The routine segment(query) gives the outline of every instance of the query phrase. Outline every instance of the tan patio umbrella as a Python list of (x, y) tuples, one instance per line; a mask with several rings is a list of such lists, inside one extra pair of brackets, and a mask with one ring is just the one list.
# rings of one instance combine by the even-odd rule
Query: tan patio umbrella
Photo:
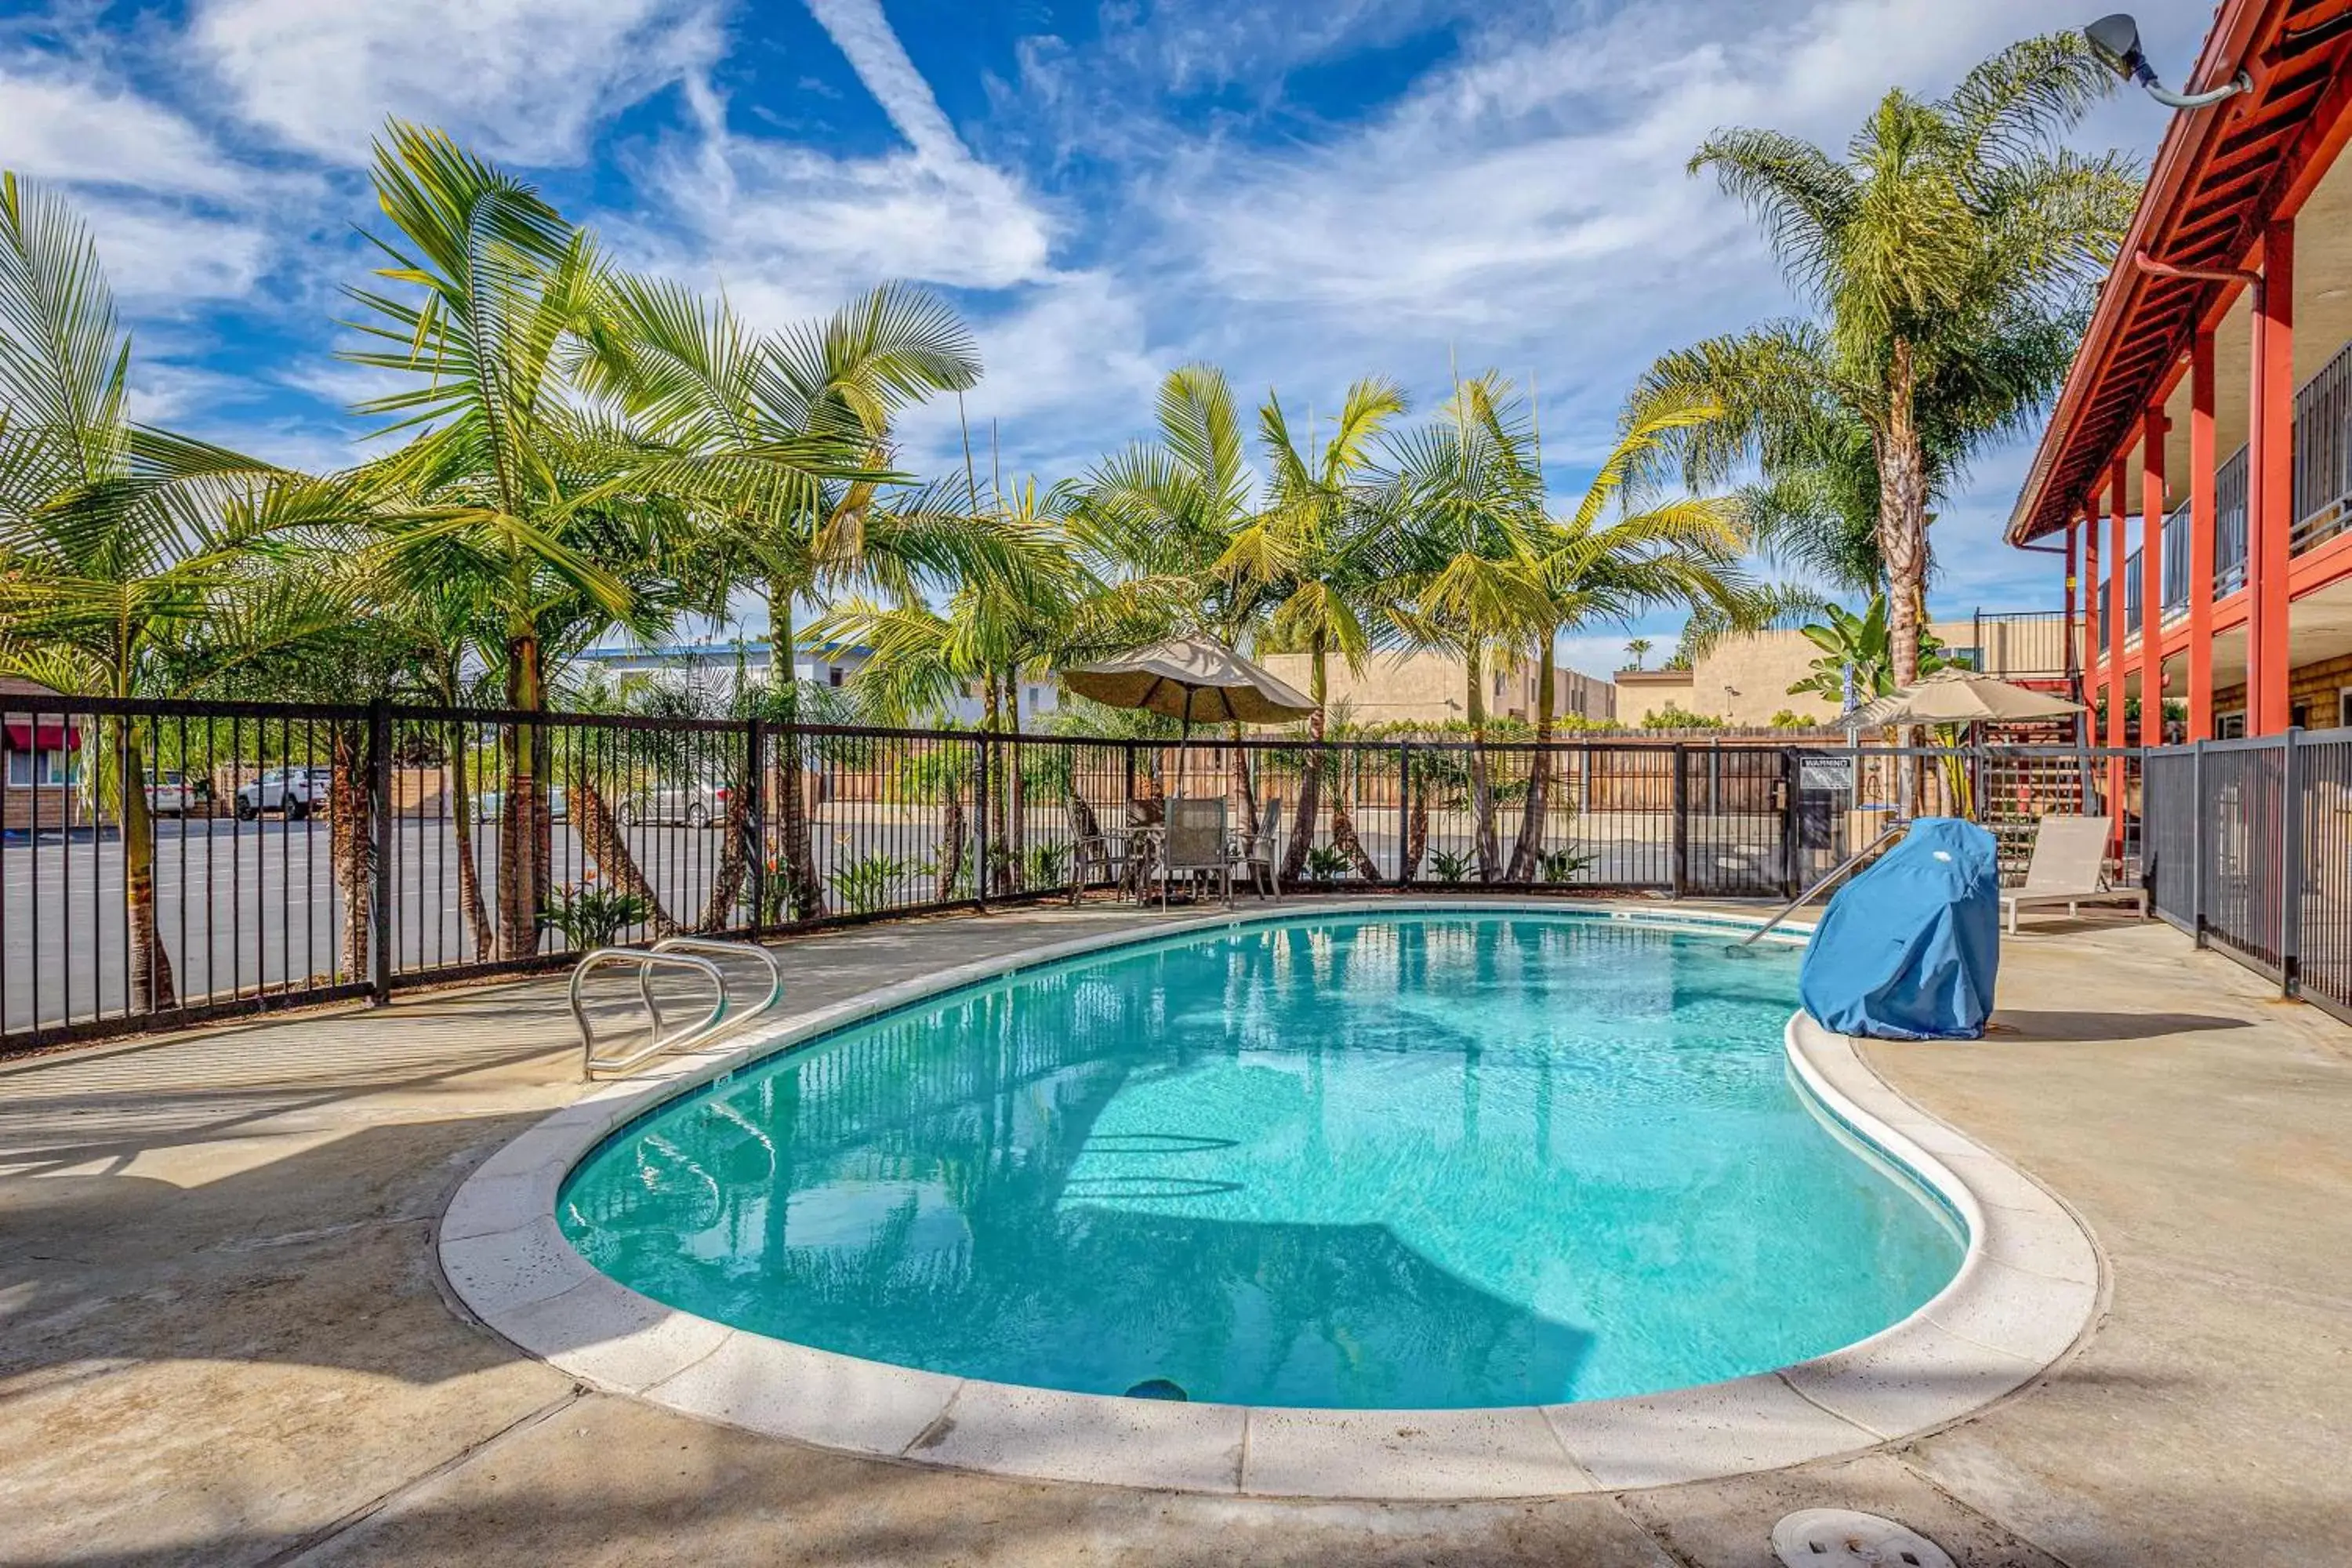
[(2084, 705), (2058, 695), (2021, 687), (1963, 668), (1948, 668), (1926, 676), (1917, 682), (1861, 706), (1843, 722), (1856, 729), (1916, 724), (1944, 724), (2020, 721), (2058, 717), (2084, 711)]
[(1261, 666), (1208, 637), (1187, 636), (1156, 643), (1132, 652), (1063, 671), (1063, 682), (1069, 690), (1109, 706), (1158, 712), (1180, 720), (1179, 790), (1182, 788), (1190, 727), (1196, 721), (1282, 722), (1312, 715), (1316, 706), (1312, 699), (1280, 680)]

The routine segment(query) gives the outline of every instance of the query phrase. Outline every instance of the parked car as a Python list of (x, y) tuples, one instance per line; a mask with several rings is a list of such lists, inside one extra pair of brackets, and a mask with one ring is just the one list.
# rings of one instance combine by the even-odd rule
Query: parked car
[(332, 775), (330, 767), (267, 770), (257, 780), (240, 787), (235, 798), (235, 813), (238, 819), (250, 821), (267, 812), (283, 812), (289, 820), (302, 820), (314, 810), (326, 808), (330, 799)]
[(146, 786), (146, 796), (151, 816), (183, 818), (194, 812), (209, 810), (211, 799), (209, 784), (200, 777), (191, 783), (179, 770), (166, 770), (157, 773)]
[(616, 820), (624, 826), (640, 824), (682, 824), (693, 827), (705, 827), (723, 818), (732, 792), (729, 784), (709, 780), (682, 784), (665, 785), (640, 792), (623, 801), (615, 810)]
[[(478, 821), (493, 821), (504, 816), (504, 791), (491, 790), (478, 792), (473, 796), (475, 819)], [(563, 785), (554, 784), (546, 788), (551, 821), (568, 821), (568, 795)]]

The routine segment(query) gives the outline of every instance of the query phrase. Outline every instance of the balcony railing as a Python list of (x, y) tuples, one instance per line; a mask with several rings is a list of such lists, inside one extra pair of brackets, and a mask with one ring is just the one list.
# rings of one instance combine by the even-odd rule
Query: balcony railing
[(2058, 679), (2072, 674), (2075, 665), (2070, 656), (2068, 618), (2063, 611), (1990, 613), (1979, 612), (1974, 617), (1973, 667), (1983, 672), (2011, 679)]

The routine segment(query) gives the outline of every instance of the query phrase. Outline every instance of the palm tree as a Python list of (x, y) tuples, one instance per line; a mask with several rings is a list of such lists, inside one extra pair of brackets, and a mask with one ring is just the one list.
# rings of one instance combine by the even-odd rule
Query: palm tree
[(1624, 647), (1626, 655), (1630, 662), (1629, 668), (1638, 671), (1643, 668), (1646, 657), (1654, 647), (1654, 641), (1645, 637), (1637, 637), (1628, 640)]
[[(70, 694), (121, 699), (152, 694), (165, 662), (254, 605), (255, 540), (332, 514), (339, 503), (276, 467), (198, 441), (132, 424), (126, 414), (131, 350), (93, 241), (80, 218), (55, 194), (0, 173), (0, 668)], [(120, 816), (123, 845), (130, 994), (151, 1010), (176, 1005), (174, 971), (154, 919), (154, 841), (136, 721), (117, 715), (106, 724), (108, 759), (90, 782)], [(317, 619), (292, 613), (278, 618), (247, 614), (239, 656), (251, 658), (319, 629)]]
[[(1539, 629), (1536, 731), (1519, 831), (1504, 879), (1532, 881), (1540, 861), (1549, 805), (1557, 638), (1595, 620), (1622, 621), (1644, 610), (1668, 603), (1706, 607), (1743, 626), (1767, 611), (1755, 597), (1738, 563), (1748, 542), (1737, 497), (1672, 497), (1637, 508), (1627, 483), (1639, 478), (1658, 447), (1675, 433), (1715, 417), (1710, 405), (1692, 405), (1680, 408), (1656, 407), (1639, 417), (1601, 465), (1572, 511), (1537, 522), (1528, 542), (1550, 624)], [(1637, 638), (1627, 646), (1647, 652), (1648, 639)]]
[[(1268, 629), (1276, 644), (1306, 650), (1315, 710), (1308, 721), (1312, 746), (1301, 776), (1297, 816), (1278, 875), (1293, 881), (1304, 872), (1319, 817), (1321, 785), (1332, 759), (1320, 748), (1327, 736), (1329, 658), (1335, 651), (1358, 673), (1371, 643), (1363, 616), (1380, 543), (1379, 510), (1370, 503), (1377, 443), (1385, 428), (1406, 407), (1401, 388), (1385, 378), (1366, 378), (1350, 386), (1327, 446), (1318, 450), (1311, 427), (1302, 452), (1278, 397), (1271, 395), (1260, 411), (1260, 444), (1273, 476), (1265, 508), (1242, 520), (1215, 564), (1217, 574), (1234, 584), (1239, 600), (1262, 595), (1275, 602)], [(1334, 791), (1332, 841), (1365, 880), (1377, 880), (1380, 873), (1356, 834), (1346, 792)]]
[[(2064, 376), (2091, 290), (2108, 268), (2139, 193), (2137, 169), (2118, 153), (2087, 157), (2054, 144), (2114, 83), (2077, 34), (2024, 39), (1978, 65), (1942, 100), (1890, 90), (1839, 157), (1784, 132), (1737, 128), (1712, 135), (1691, 159), (1755, 215), (1793, 285), (1820, 313), (1819, 321), (1778, 321), (1663, 356), (1644, 378), (1643, 397), (1715, 402), (1723, 416), (1685, 447), (1694, 483), (1716, 482), (1750, 458), (1760, 458), (1767, 484), (1799, 482), (1787, 514), (1845, 533), (1829, 555), (1853, 557), (1853, 523), (1868, 504), (1876, 554), (1890, 590), (1892, 655), (1898, 681), (1916, 679), (1930, 559), (1928, 510), (1977, 451), (2026, 426)], [(1856, 495), (1855, 477), (1866, 472), (1875, 492)]]
[[(681, 504), (640, 479), (667, 451), (574, 389), (565, 371), (596, 354), (617, 352), (612, 276), (588, 235), (566, 222), (527, 184), (461, 150), (442, 134), (394, 121), (375, 147), (373, 182), (393, 237), (371, 236), (390, 261), (375, 274), (394, 288), (346, 290), (363, 314), (352, 327), (374, 344), (343, 351), (349, 362), (415, 377), (415, 384), (358, 405), (418, 435), (370, 467), (365, 481), (381, 496), (374, 566), (394, 591), (426, 598), (458, 590), (486, 633), (485, 658), (503, 674), (505, 705), (524, 714), (544, 711), (556, 659), (617, 627), (655, 636), (684, 601), (677, 582), (688, 521)], [(509, 959), (536, 952), (551, 854), (548, 770), (555, 762), (544, 727), (520, 725), (509, 752), (499, 831), (498, 951)], [(599, 861), (624, 872), (627, 851), (604, 804), (592, 787), (577, 802)]]
[(1508, 382), (1492, 372), (1460, 384), (1440, 416), (1391, 445), (1391, 476), (1384, 504), (1391, 520), (1381, 576), (1391, 623), (1415, 645), (1445, 648), (1464, 662), (1471, 745), (1469, 771), (1475, 851), (1480, 880), (1494, 880), (1502, 868), (1493, 816), (1494, 793), (1486, 749), (1488, 726), (1486, 672), (1491, 658), (1515, 656), (1557, 627), (1556, 605), (1542, 563), (1543, 489), (1524, 405)]
[[(966, 692), (981, 692), (984, 734), (1019, 734), (1019, 695), (1023, 679), (1093, 650), (1098, 600), (1089, 598), (1090, 583), (1069, 547), (1062, 524), (1075, 497), (1074, 486), (1042, 489), (1033, 480), (966, 520), (970, 535), (943, 613), (913, 584), (888, 605), (863, 595), (843, 602), (810, 627), (812, 638), (856, 642), (872, 651), (853, 682), (871, 710), (892, 721), (937, 717)], [(1018, 891), (1025, 851), (1026, 773), (1017, 765), (992, 769), (991, 815), (996, 829), (990, 879), (1000, 892)], [(1076, 795), (1075, 773), (1062, 777), (1069, 807), (1086, 833), (1087, 806)], [(949, 803), (960, 819), (961, 796), (951, 793)], [(954, 878), (942, 870), (942, 898)]]
[[(898, 285), (877, 289), (826, 317), (768, 337), (751, 332), (728, 307), (657, 279), (619, 279), (612, 290), (618, 332), (605, 352), (583, 366), (584, 382), (631, 409), (670, 451), (632, 480), (687, 497), (700, 512), (704, 531), (698, 557), (708, 591), (722, 605), (740, 587), (765, 600), (777, 683), (772, 711), (786, 723), (798, 721), (801, 700), (793, 668), (796, 606), (823, 589), (861, 584), (900, 588), (919, 570), (953, 571), (970, 548), (956, 509), (936, 492), (878, 506), (899, 478), (888, 468), (895, 417), (910, 404), (975, 384), (981, 367), (967, 328), (937, 297)], [(798, 742), (779, 749), (776, 806), (788, 900), (798, 919), (821, 914), (824, 899), (810, 844)], [(740, 866), (740, 833), (729, 834), (730, 853)]]
[[(1213, 365), (1194, 362), (1167, 374), (1156, 398), (1157, 440), (1135, 443), (1094, 466), (1073, 500), (1069, 524), (1080, 556), (1103, 584), (1090, 610), (1102, 633), (1097, 653), (1116, 652), (1174, 634), (1200, 634), (1238, 648), (1262, 626), (1274, 595), (1264, 582), (1243, 571), (1220, 571), (1229, 547), (1258, 517), (1241, 416), (1227, 378)], [(1246, 833), (1255, 833), (1258, 815), (1255, 785), (1244, 750), (1231, 750), (1231, 784), (1242, 802)]]

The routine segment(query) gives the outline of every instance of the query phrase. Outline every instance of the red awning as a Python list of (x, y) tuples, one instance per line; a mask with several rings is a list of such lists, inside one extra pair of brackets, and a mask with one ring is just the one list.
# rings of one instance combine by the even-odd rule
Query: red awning
[(78, 751), (82, 743), (78, 727), (69, 724), (12, 722), (5, 724), (5, 741), (10, 749), (20, 751)]

